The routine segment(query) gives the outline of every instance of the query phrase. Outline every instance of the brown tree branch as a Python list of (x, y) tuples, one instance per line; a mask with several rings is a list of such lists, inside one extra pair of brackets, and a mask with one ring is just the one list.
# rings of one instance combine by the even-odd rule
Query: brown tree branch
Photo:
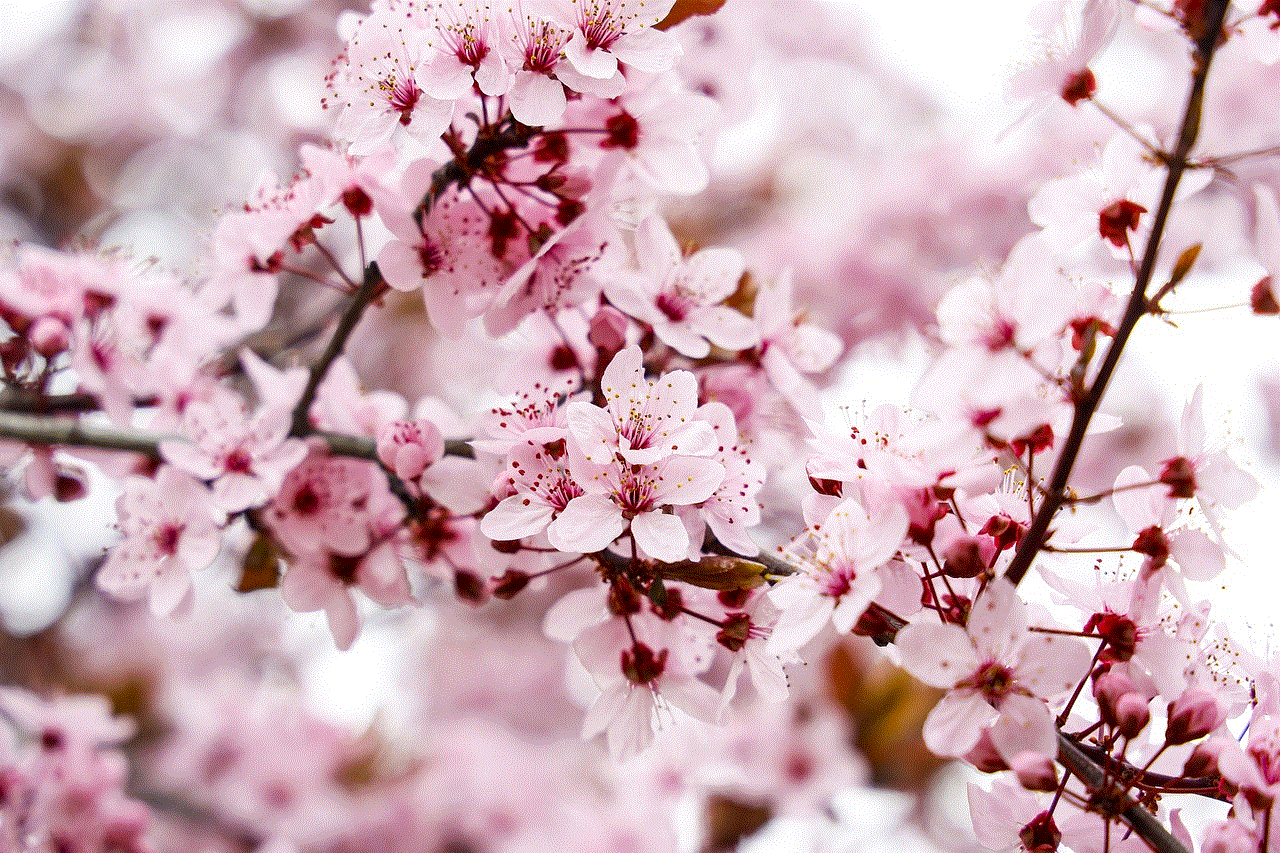
[(1155, 270), (1160, 244), (1178, 185), (1199, 132), (1205, 85), (1229, 0), (1211, 0), (1204, 13), (1204, 27), (1196, 44), (1192, 81), (1176, 146), (1166, 158), (1168, 172), (1150, 234), (1124, 315), (1093, 383), (1084, 397), (1077, 401), (1069, 433), (1051, 475), (1044, 500), (1020, 542), (1005, 576), (1016, 585), (1023, 578), (1046, 541), (1051, 523), (1067, 496), (1066, 488), (1091, 420), (1101, 402), (1125, 346), (1137, 323), (1149, 310), (1146, 293)]

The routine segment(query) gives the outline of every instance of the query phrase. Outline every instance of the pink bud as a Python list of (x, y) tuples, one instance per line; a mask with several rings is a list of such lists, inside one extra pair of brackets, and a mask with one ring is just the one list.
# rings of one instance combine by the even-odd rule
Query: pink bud
[(987, 571), (996, 553), (994, 541), (990, 536), (968, 536), (957, 538), (943, 553), (944, 573), (950, 577), (973, 578), (983, 574)]
[(378, 458), (402, 480), (411, 480), (421, 475), (423, 471), (443, 455), (444, 446), (443, 439), (437, 427), (427, 420), (393, 422), (383, 427), (378, 436), (377, 447)]
[(1146, 697), (1138, 693), (1128, 693), (1119, 698), (1116, 706), (1117, 728), (1124, 737), (1132, 739), (1138, 735), (1148, 724), (1150, 720), (1149, 701)]
[(1217, 728), (1225, 720), (1225, 713), (1213, 695), (1202, 688), (1191, 687), (1169, 705), (1165, 740), (1167, 744), (1178, 745), (1200, 738)]
[(1215, 776), (1219, 774), (1218, 757), (1223, 745), (1211, 739), (1196, 744), (1184, 765), (1182, 775), (1191, 778)]
[(70, 332), (65, 323), (53, 317), (45, 316), (36, 320), (28, 330), (27, 337), (34, 349), (47, 358), (65, 351), (69, 347)]
[(1135, 684), (1123, 673), (1115, 670), (1108, 670), (1095, 678), (1092, 687), (1093, 693), (1099, 705), (1103, 722), (1113, 726), (1119, 724), (1116, 711), (1119, 701), (1123, 696), (1136, 690)]

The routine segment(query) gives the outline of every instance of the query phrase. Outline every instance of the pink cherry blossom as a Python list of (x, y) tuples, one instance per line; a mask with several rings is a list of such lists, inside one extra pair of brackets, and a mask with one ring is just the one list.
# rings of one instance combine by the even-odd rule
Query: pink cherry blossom
[(568, 429), (585, 462), (595, 465), (612, 465), (616, 455), (629, 464), (642, 465), (655, 462), (674, 454), (685, 456), (709, 456), (715, 451), (716, 441), (713, 426), (693, 416), (698, 403), (696, 378), (689, 371), (673, 371), (655, 379), (646, 379), (641, 349), (633, 345), (619, 352), (606, 368), (601, 379), (601, 389), (606, 405), (602, 408), (583, 401), (571, 402), (567, 408)]
[(665, 17), (674, 4), (673, 0), (562, 0), (555, 7), (555, 20), (572, 21), (573, 36), (564, 49), (565, 54), (576, 70), (586, 77), (605, 79), (613, 77), (620, 62), (642, 71), (653, 73), (669, 70), (681, 51), (678, 43), (671, 35), (651, 28)]
[(1057, 97), (1074, 106), (1093, 95), (1098, 83), (1088, 66), (1113, 38), (1120, 23), (1119, 11), (1115, 0), (1086, 0), (1082, 3), (1042, 2), (1033, 11), (1030, 19), (1037, 35), (1033, 45), (1034, 56), (1008, 80), (1008, 95), (1016, 102), (1027, 102), (1019, 123), (1044, 107)]
[(843, 344), (836, 335), (814, 324), (805, 322), (798, 314), (794, 301), (794, 284), (791, 270), (786, 270), (774, 280), (760, 285), (754, 305), (753, 317), (760, 340), (761, 362), (771, 382), (801, 414), (810, 418), (821, 413), (814, 386), (800, 374), (819, 373), (831, 367), (843, 349)]
[(381, 9), (361, 20), (351, 35), (345, 56), (329, 79), (331, 95), (325, 106), (340, 110), (336, 125), (336, 134), (350, 142), (352, 153), (367, 154), (390, 140), (400, 128), (424, 142), (435, 138), (448, 126), (458, 92), (426, 76), (432, 57), (427, 54), (427, 41), (418, 21), (396, 9)]
[(371, 548), (370, 513), (386, 505), (386, 482), (380, 470), (366, 461), (330, 456), (314, 444), (305, 459), (287, 474), (267, 509), (265, 516), (283, 545), (296, 555), (329, 550), (343, 556), (356, 556)]
[(161, 442), (161, 452), (172, 465), (202, 479), (212, 481), (215, 503), (229, 513), (264, 504), (277, 490), (288, 472), (301, 462), (306, 453), (306, 447), (300, 440), (288, 438), (290, 423), (288, 411), (281, 408), (266, 409), (251, 417), (241, 399), (231, 391), (220, 390), (208, 401), (192, 401), (183, 413), (182, 426), (186, 439)]
[(908, 517), (901, 504), (892, 500), (877, 502), (872, 514), (855, 500), (849, 499), (839, 504), (820, 525), (811, 526), (800, 543), (792, 546), (799, 568), (797, 573), (781, 580), (769, 594), (781, 613), (770, 639), (770, 649), (777, 651), (798, 649), (816, 636), (830, 621), (840, 633), (848, 633), (881, 589), (881, 581), (875, 570), (889, 561), (901, 545), (908, 528)]
[(572, 444), (569, 449), (571, 472), (585, 493), (569, 501), (548, 529), (548, 537), (552, 545), (563, 552), (591, 553), (603, 549), (628, 529), (639, 552), (652, 559), (671, 562), (684, 558), (688, 552), (691, 539), (687, 528), (679, 516), (664, 511), (667, 507), (687, 506), (707, 500), (724, 481), (725, 467), (711, 459), (688, 456), (668, 456), (650, 464), (625, 463), (618, 459), (602, 465), (589, 462)]
[(896, 640), (905, 668), (925, 683), (950, 690), (925, 720), (924, 737), (930, 749), (941, 755), (963, 755), (976, 744), (982, 729), (990, 727), (991, 738), (1002, 755), (1010, 756), (1029, 749), (1052, 757), (1057, 751), (1052, 715), (1045, 703), (1070, 692), (1087, 673), (1091, 654), (1082, 642), (1054, 635), (1029, 633), (1024, 604), (1007, 580), (994, 581), (975, 604), (966, 626), (915, 622), (900, 631)]
[(436, 50), (421, 75), (430, 92), (460, 97), (473, 83), (482, 94), (490, 96), (506, 95), (513, 80), (500, 48), (498, 21), (493, 10), (491, 0), (444, 0), (426, 6), (425, 43)]
[(747, 349), (759, 341), (750, 320), (739, 312), (722, 304), (736, 290), (744, 269), (743, 257), (735, 250), (724, 248), (704, 248), (685, 259), (667, 225), (659, 217), (648, 217), (635, 231), (635, 252), (640, 269), (638, 273), (621, 273), (605, 286), (605, 293), (613, 304), (631, 316), (650, 324), (660, 339), (683, 354), (697, 359), (706, 356), (712, 344), (733, 351)]
[(152, 610), (157, 615), (168, 615), (180, 607), (191, 592), (191, 573), (208, 567), (219, 553), (222, 513), (212, 507), (210, 490), (189, 475), (173, 467), (162, 466), (153, 480), (137, 478), (130, 481), (125, 493), (116, 502), (124, 541), (112, 548), (97, 577), (98, 586), (117, 597), (131, 599), (147, 596)]
[(419, 419), (412, 421), (394, 421), (382, 427), (378, 434), (377, 452), (380, 460), (402, 480), (412, 480), (420, 475), (443, 454), (444, 442), (439, 430), (431, 421)]
[[(391, 287), (403, 291), (421, 290), (431, 323), (441, 331), (455, 337), (461, 334), (466, 320), (481, 314), (487, 308), (491, 294), (506, 278), (503, 266), (493, 255), (486, 237), (490, 221), (481, 208), (457, 195), (449, 194), (438, 200), (419, 222), (407, 214), (383, 218), (394, 236), (377, 255), (379, 268)], [(407, 170), (402, 189), (405, 199), (404, 210), (410, 210), (424, 194), (435, 165), (429, 161), (420, 161)]]
[(305, 553), (289, 567), (281, 582), (281, 594), (287, 606), (298, 612), (324, 611), (336, 645), (341, 651), (350, 648), (359, 633), (360, 623), (358, 607), (351, 591), (356, 587), (382, 606), (398, 606), (411, 601), (408, 579), (393, 542), (376, 543), (369, 552), (358, 556), (349, 556), (331, 552), (317, 552)]
[(572, 500), (585, 494), (569, 470), (567, 453), (563, 438), (553, 438), (548, 441), (529, 439), (514, 445), (507, 456), (507, 464), (494, 488), (503, 499), (481, 521), (481, 532), (493, 540), (508, 541), (536, 535), (544, 531)]

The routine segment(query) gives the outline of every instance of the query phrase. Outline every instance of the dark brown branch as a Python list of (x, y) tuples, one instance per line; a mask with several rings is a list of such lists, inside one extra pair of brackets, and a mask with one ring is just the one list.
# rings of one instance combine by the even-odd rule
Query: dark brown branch
[(310, 428), (309, 411), (315, 399), (319, 386), (327, 375), (331, 366), (343, 353), (346, 343), (363, 317), (366, 310), (383, 291), (385, 283), (375, 263), (371, 263), (365, 271), (364, 280), (340, 318), (324, 351), (310, 369), (307, 383), (293, 413), (292, 434), (298, 436), (306, 435)]
[(1018, 546), (1005, 576), (1016, 585), (1021, 581), (1045, 543), (1051, 522), (1067, 496), (1066, 488), (1091, 420), (1103, 397), (1125, 346), (1136, 325), (1149, 309), (1146, 292), (1155, 270), (1160, 245), (1178, 185), (1199, 132), (1205, 85), (1229, 0), (1212, 0), (1205, 12), (1205, 27), (1196, 45), (1194, 73), (1176, 146), (1166, 159), (1168, 172), (1151, 231), (1125, 312), (1093, 383), (1084, 397), (1076, 402), (1071, 428), (1050, 478), (1044, 501)]
[[(1178, 840), (1171, 835), (1153, 814), (1124, 795), (1121, 799), (1125, 806), (1120, 815), (1137, 834), (1157, 853), (1190, 853)], [(1090, 791), (1102, 791), (1107, 780), (1106, 774), (1074, 743), (1058, 732), (1059, 747), (1058, 760), (1073, 773), (1085, 782)]]

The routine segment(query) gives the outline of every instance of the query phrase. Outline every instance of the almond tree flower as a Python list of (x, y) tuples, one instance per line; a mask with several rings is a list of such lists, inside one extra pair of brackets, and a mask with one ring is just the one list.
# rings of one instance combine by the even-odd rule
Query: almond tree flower
[(88, 753), (123, 743), (136, 733), (136, 725), (127, 717), (115, 715), (108, 700), (98, 695), (56, 696), (46, 700), (19, 688), (6, 686), (0, 688), (0, 708), (5, 719), (15, 725), (21, 734), (40, 742), (43, 748), (81, 753)]
[(378, 498), (387, 491), (385, 477), (375, 465), (361, 460), (330, 456), (316, 443), (302, 462), (288, 472), (264, 515), (280, 542), (296, 556), (319, 551), (331, 551), (344, 556), (356, 556), (370, 549), (370, 511), (379, 505)]
[(781, 613), (769, 639), (769, 649), (775, 653), (797, 650), (814, 638), (830, 622), (840, 634), (849, 632), (882, 588), (877, 569), (892, 559), (902, 544), (908, 528), (908, 514), (898, 501), (888, 497), (874, 503), (870, 512), (852, 498), (841, 502), (820, 525), (812, 525), (792, 548), (799, 571), (778, 582), (768, 594)]
[(1169, 496), (1176, 498), (1195, 498), (1200, 509), (1219, 542), (1225, 547), (1222, 531), (1221, 514), (1223, 510), (1232, 510), (1255, 498), (1260, 487), (1256, 479), (1236, 465), (1224, 448), (1212, 449), (1207, 447), (1202, 408), (1203, 388), (1200, 384), (1184, 408), (1177, 441), (1178, 456), (1166, 461), (1158, 480), (1169, 487)]
[(105, 314), (95, 322), (85, 319), (78, 322), (73, 330), (71, 350), (71, 365), (82, 385), (99, 400), (101, 407), (115, 425), (128, 426), (132, 422), (134, 389), (142, 383), (142, 362), (129, 348), (139, 341), (125, 338)]
[(323, 101), (326, 108), (340, 109), (334, 132), (341, 138), (349, 141), (351, 154), (365, 154), (390, 141), (399, 128), (423, 142), (432, 142), (447, 128), (452, 118), (455, 99), (461, 95), (456, 81), (430, 78), (427, 71), (433, 56), (427, 54), (426, 36), (418, 23), (401, 10), (381, 7), (359, 22), (350, 36), (344, 56), (326, 82), (331, 94)]
[(408, 603), (412, 598), (405, 568), (398, 555), (395, 543), (388, 540), (377, 543), (366, 553), (350, 556), (328, 551), (305, 552), (290, 564), (280, 584), (281, 596), (287, 605), (296, 612), (324, 611), (337, 648), (344, 651), (350, 648), (359, 633), (360, 623), (358, 611), (352, 591), (356, 587), (383, 607), (393, 607)]
[(220, 550), (220, 529), (225, 517), (211, 505), (209, 490), (193, 477), (171, 466), (161, 466), (154, 479), (131, 478), (116, 505), (123, 541), (112, 548), (96, 578), (99, 587), (118, 598), (135, 599), (147, 595), (153, 614), (166, 617), (179, 608), (191, 594), (191, 572), (208, 568)]
[(0, 716), (15, 728), (0, 724), (0, 773), (5, 795), (0, 801), (0, 849), (41, 851), (63, 849), (90, 851), (150, 849), (147, 837), (150, 809), (126, 797), (123, 790), (130, 776), (129, 763), (117, 746), (134, 733), (132, 721), (112, 717), (108, 701), (99, 696), (58, 697), (46, 702), (23, 690), (0, 687)]
[(544, 442), (530, 438), (512, 446), (494, 491), (503, 499), (481, 520), (480, 531), (494, 541), (512, 541), (542, 533), (572, 500), (585, 494), (572, 475), (563, 437)]
[(436, 0), (426, 7), (425, 43), (437, 52), (422, 71), (421, 76), (429, 90), (439, 97), (449, 94), (456, 98), (461, 97), (474, 84), (482, 94), (494, 97), (506, 94), (513, 79), (500, 48), (498, 22), (494, 16), (490, 0)]
[(814, 386), (800, 374), (821, 373), (830, 367), (843, 351), (843, 344), (838, 336), (816, 325), (803, 322), (803, 316), (795, 309), (793, 275), (787, 268), (775, 280), (760, 285), (754, 304), (753, 318), (760, 341), (761, 363), (775, 388), (804, 416), (815, 417), (822, 413)]
[(725, 479), (725, 468), (713, 459), (688, 456), (668, 456), (650, 464), (626, 463), (621, 456), (603, 465), (589, 463), (571, 440), (569, 447), (570, 470), (585, 494), (569, 501), (546, 530), (552, 547), (571, 553), (593, 553), (606, 547), (628, 529), (639, 551), (649, 558), (672, 563), (688, 556), (691, 540), (688, 529), (678, 515), (667, 513), (666, 509), (700, 503), (710, 497)]
[(652, 28), (666, 17), (675, 0), (559, 0), (551, 7), (553, 20), (570, 24), (574, 34), (563, 50), (569, 62), (584, 76), (603, 80), (614, 77), (620, 62), (642, 72), (657, 73), (669, 70), (682, 52), (678, 42), (672, 35)]
[[(1149, 161), (1147, 148), (1126, 133), (1117, 133), (1102, 150), (1096, 168), (1045, 184), (1029, 202), (1028, 211), (1033, 222), (1043, 229), (1043, 239), (1057, 252), (1069, 251), (1092, 239), (1102, 238), (1115, 258), (1125, 259), (1141, 250), (1131, 244), (1131, 235), (1151, 220), (1142, 218), (1154, 215), (1165, 178), (1165, 168)], [(1212, 169), (1189, 170), (1178, 184), (1175, 201), (1187, 198), (1203, 189), (1212, 178)]]
[(221, 218), (215, 228), (213, 242), (214, 273), (206, 288), (207, 298), (221, 305), (231, 303), (239, 327), (245, 334), (262, 328), (272, 315), (278, 290), (278, 273), (291, 237), (310, 224), (326, 204), (323, 187), (318, 180), (302, 177), (280, 188), (272, 175), (264, 175), (260, 180), (251, 202)]
[(619, 352), (605, 369), (599, 384), (607, 406), (602, 408), (583, 401), (575, 401), (568, 405), (566, 414), (569, 432), (584, 461), (596, 465), (614, 465), (616, 455), (629, 465), (645, 465), (675, 454), (683, 456), (710, 456), (717, 447), (713, 426), (695, 417), (698, 400), (697, 378), (689, 371), (673, 371), (653, 380), (645, 378), (642, 350), (637, 346), (631, 346)]
[(709, 353), (711, 344), (736, 352), (752, 347), (759, 342), (754, 324), (746, 316), (722, 303), (735, 292), (745, 269), (745, 263), (740, 253), (731, 248), (706, 248), (685, 258), (664, 220), (657, 216), (650, 216), (635, 230), (635, 251), (640, 270), (636, 272), (619, 272), (605, 286), (605, 294), (616, 307), (633, 317), (651, 325), (659, 339), (690, 358), (703, 358)]
[(395, 153), (387, 149), (376, 155), (361, 157), (314, 145), (303, 145), (299, 150), (299, 159), (307, 175), (318, 184), (325, 208), (340, 201), (348, 214), (356, 218), (368, 216), (373, 210), (398, 207), (399, 201), (386, 182), (387, 176), (395, 172)]
[(1058, 849), (1058, 842), (1082, 853), (1141, 853), (1150, 849), (1136, 834), (1117, 833), (1114, 826), (1104, 835), (1103, 821), (1096, 815), (1080, 811), (1064, 800), (1060, 801), (1051, 816), (1047, 810), (1051, 800), (1051, 794), (1033, 792), (1003, 778), (995, 778), (989, 792), (973, 782), (967, 785), (970, 813), (976, 836), (984, 848), (993, 851), (1017, 851)]
[[(500, 260), (493, 255), (488, 237), (490, 219), (481, 207), (451, 192), (436, 201), (419, 223), (411, 216), (379, 211), (393, 237), (378, 254), (378, 266), (388, 284), (397, 290), (408, 292), (421, 289), (431, 324), (441, 332), (454, 337), (461, 335), (466, 321), (483, 313), (492, 298), (492, 294), (506, 279), (508, 274)], [(405, 201), (403, 210), (411, 210), (426, 192), (436, 165), (427, 159), (413, 163), (406, 171), (401, 191)]]
[(1008, 97), (1016, 103), (1027, 103), (1024, 111), (1014, 124), (1018, 124), (1045, 107), (1054, 99), (1060, 98), (1073, 106), (1093, 96), (1097, 86), (1096, 78), (1088, 66), (1110, 42), (1118, 28), (1120, 19), (1116, 0), (1087, 0), (1065, 4), (1055, 0), (1038, 4), (1032, 12), (1029, 21), (1034, 31), (1033, 46), (1034, 56), (1010, 78), (1007, 88)]
[(1046, 703), (1069, 693), (1087, 674), (1092, 654), (1082, 641), (1055, 635), (1029, 633), (1025, 606), (1012, 585), (1002, 578), (990, 583), (974, 605), (966, 626), (916, 622), (900, 630), (895, 641), (906, 669), (926, 684), (950, 690), (926, 718), (923, 732), (927, 746), (938, 755), (962, 756), (974, 747), (983, 729), (989, 729), (992, 742), (1006, 760), (1026, 750), (1053, 757), (1057, 751), (1053, 717)]

